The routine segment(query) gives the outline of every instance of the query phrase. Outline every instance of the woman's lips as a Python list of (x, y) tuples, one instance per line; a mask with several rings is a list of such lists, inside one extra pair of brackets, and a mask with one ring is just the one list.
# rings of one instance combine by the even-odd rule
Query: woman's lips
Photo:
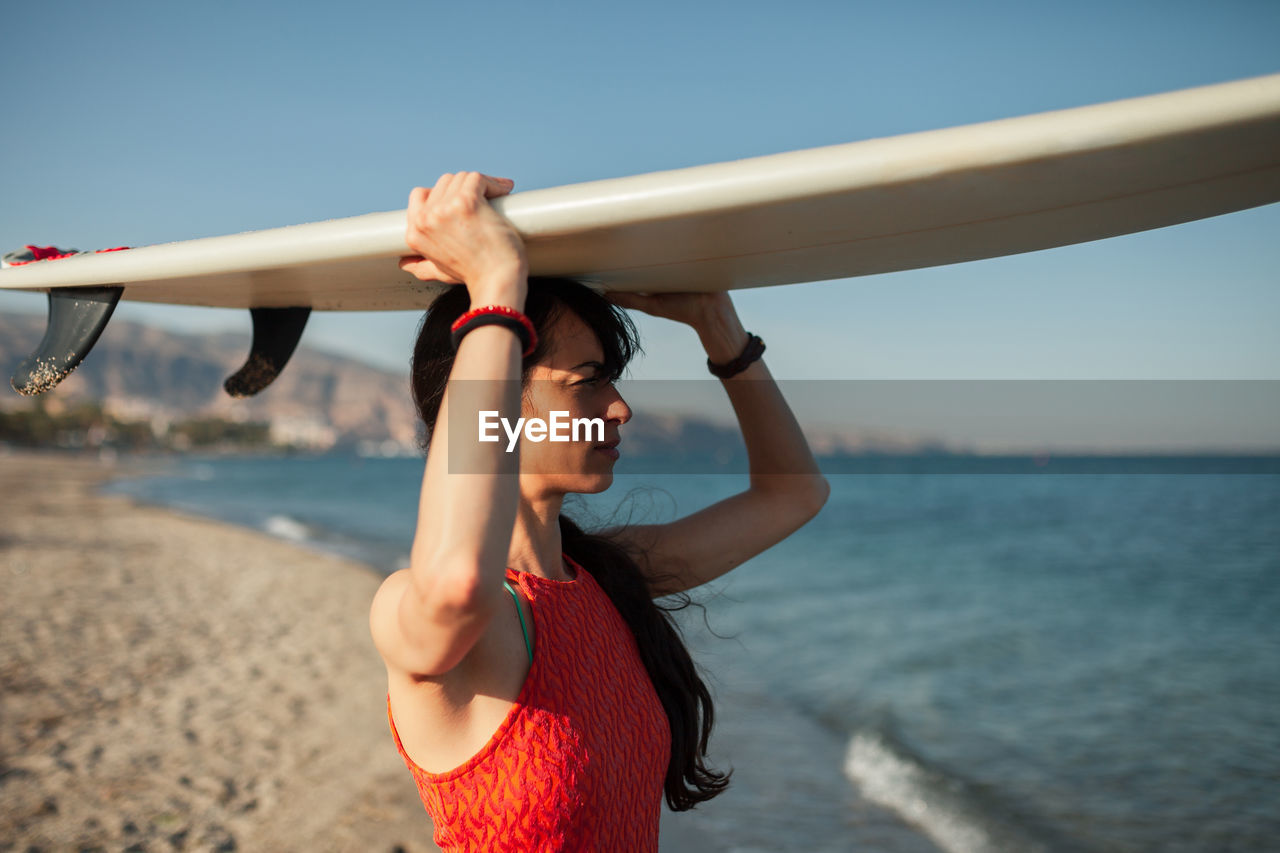
[(609, 444), (596, 446), (594, 449), (605, 454), (610, 458), (615, 460), (619, 458), (620, 454), (616, 447), (619, 442), (614, 442)]

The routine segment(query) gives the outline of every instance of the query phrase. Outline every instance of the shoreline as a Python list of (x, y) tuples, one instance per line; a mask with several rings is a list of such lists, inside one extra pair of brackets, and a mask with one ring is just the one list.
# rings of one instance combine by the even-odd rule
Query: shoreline
[[(175, 501), (172, 495), (149, 494), (146, 485), (134, 486), (130, 481), (154, 479), (170, 483), (196, 482), (195, 493), (203, 487), (201, 472), (207, 465), (229, 460), (235, 462), (251, 461), (255, 458), (233, 454), (211, 457), (200, 455), (147, 455), (140, 457), (125, 456), (124, 466), (103, 483), (99, 493), (104, 496), (121, 496), (137, 506), (156, 509), (189, 519), (209, 521), (262, 534), (312, 553), (333, 557), (359, 565), (374, 575), (380, 582), (397, 569), (408, 566), (408, 546), (401, 547), (332, 530), (319, 521), (293, 516), (285, 506), (270, 511), (259, 506), (257, 513), (238, 506), (230, 510), (223, 494), (223, 502)], [(263, 459), (277, 461), (285, 457), (263, 455)]]

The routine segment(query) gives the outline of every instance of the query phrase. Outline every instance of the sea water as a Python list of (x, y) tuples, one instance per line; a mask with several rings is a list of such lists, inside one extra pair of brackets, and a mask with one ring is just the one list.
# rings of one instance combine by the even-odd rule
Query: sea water
[[(1034, 851), (1216, 851), (1276, 849), (1280, 823), (1280, 475), (1105, 473), (1100, 473), (833, 475), (829, 504), (808, 526), (694, 595), (706, 608), (682, 611), (680, 619), (719, 702), (712, 763), (735, 770), (730, 791), (697, 811), (692, 819), (727, 850)], [(144, 500), (259, 528), (292, 541), (359, 557), (384, 572), (405, 565), (415, 523), (422, 462), (333, 457), (185, 460), (166, 476), (119, 481), (111, 488)], [(710, 475), (623, 477), (605, 494), (572, 500), (569, 510), (586, 518), (665, 522), (744, 489), (744, 477)]]

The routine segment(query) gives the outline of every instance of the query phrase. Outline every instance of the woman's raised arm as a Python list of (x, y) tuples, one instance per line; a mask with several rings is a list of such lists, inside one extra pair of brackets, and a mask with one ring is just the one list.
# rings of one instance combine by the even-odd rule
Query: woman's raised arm
[[(681, 519), (664, 524), (634, 525), (606, 532), (628, 543), (639, 553), (655, 597), (683, 591), (711, 581), (776, 544), (813, 518), (826, 502), (830, 489), (786, 400), (761, 359), (737, 374), (721, 380), (738, 419), (748, 456), (749, 488)], [(729, 363), (741, 353), (748, 337), (727, 292), (649, 295), (616, 293), (609, 296), (616, 304), (687, 324), (696, 331), (711, 362), (719, 364)]]
[[(410, 567), (387, 578), (374, 600), (370, 616), (373, 639), (388, 666), (416, 675), (440, 675), (458, 664), (482, 635), (499, 601), (518, 501), (518, 451), (508, 454), (500, 443), (480, 443), (475, 428), (450, 433), (449, 423), (476, 425), (481, 410), (519, 413), (522, 341), (509, 329), (487, 324), (465, 335), (460, 342), (428, 451)], [(511, 181), (472, 173), (442, 176), (433, 189), (415, 188), (409, 197), (406, 242), (414, 254), (402, 258), (400, 266), (421, 279), (466, 285), (473, 306), (502, 305), (523, 312), (527, 289), (527, 264), (521, 237), (486, 201), (510, 191)]]

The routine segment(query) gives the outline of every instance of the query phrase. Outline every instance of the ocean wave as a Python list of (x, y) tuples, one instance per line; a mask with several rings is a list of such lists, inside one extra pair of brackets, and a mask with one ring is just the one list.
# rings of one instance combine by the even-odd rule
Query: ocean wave
[(1048, 853), (1062, 849), (1038, 839), (1008, 816), (999, 814), (974, 791), (968, 782), (930, 766), (885, 730), (872, 728), (857, 732), (850, 739), (845, 755), (844, 772), (866, 798), (889, 809), (924, 832), (947, 853), (1003, 853), (1014, 850), (1020, 853)]
[(311, 539), (311, 530), (307, 525), (286, 515), (271, 515), (263, 522), (262, 527), (268, 534), (296, 543), (305, 543)]

